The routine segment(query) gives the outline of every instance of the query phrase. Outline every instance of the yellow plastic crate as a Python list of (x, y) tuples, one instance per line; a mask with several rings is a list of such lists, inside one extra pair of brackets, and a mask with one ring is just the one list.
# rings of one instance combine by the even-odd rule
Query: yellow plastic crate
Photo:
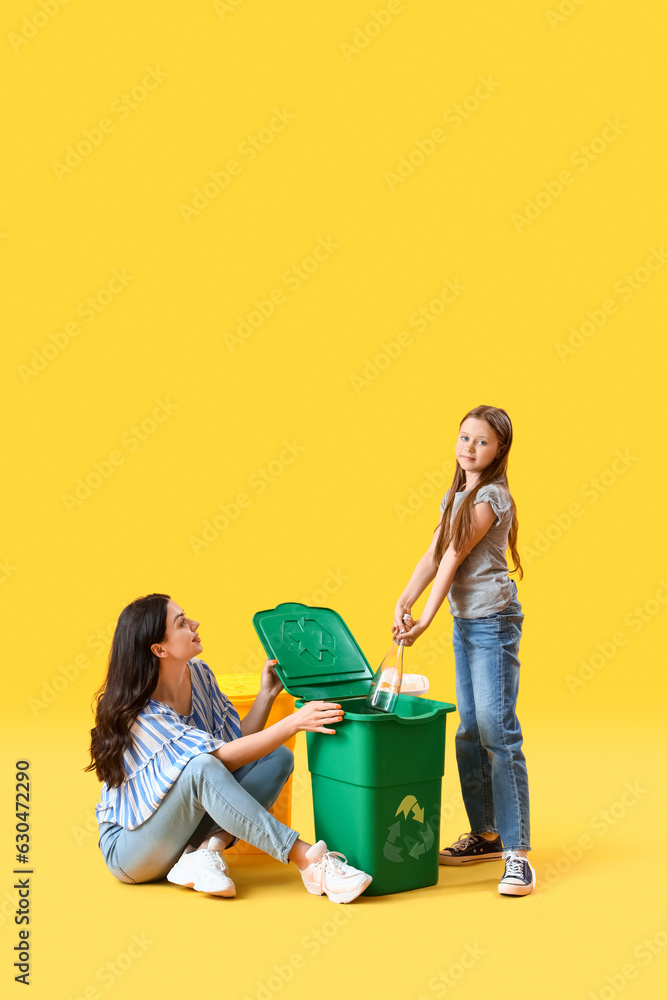
[[(242, 720), (251, 708), (260, 687), (261, 674), (235, 674), (215, 675), (220, 690), (231, 700)], [(291, 775), (270, 811), (276, 818), (287, 826), (291, 826), (292, 786), (292, 777)], [(266, 726), (272, 725), (295, 711), (295, 699), (284, 691), (275, 698)], [(236, 844), (224, 853), (245, 855), (265, 853), (260, 849), (240, 840)], [(296, 741), (296, 734), (285, 745), (293, 751)]]

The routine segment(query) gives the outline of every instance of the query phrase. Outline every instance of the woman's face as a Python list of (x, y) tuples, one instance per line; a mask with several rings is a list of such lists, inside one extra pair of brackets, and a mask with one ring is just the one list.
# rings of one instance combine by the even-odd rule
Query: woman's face
[(495, 459), (500, 447), (500, 443), (496, 433), (487, 421), (476, 418), (468, 418), (462, 423), (456, 445), (456, 458), (463, 471), (480, 474)]
[(162, 642), (154, 644), (151, 648), (158, 656), (186, 662), (204, 650), (197, 631), (199, 624), (197, 620), (187, 617), (182, 608), (170, 599), (167, 606), (166, 636)]

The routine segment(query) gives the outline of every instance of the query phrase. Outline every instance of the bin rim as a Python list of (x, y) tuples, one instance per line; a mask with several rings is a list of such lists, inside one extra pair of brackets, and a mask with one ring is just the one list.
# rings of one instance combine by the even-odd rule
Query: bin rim
[[(440, 715), (444, 715), (456, 710), (455, 704), (424, 698), (420, 696), (401, 694), (398, 699), (410, 699), (425, 707), (425, 711), (416, 716), (403, 717), (393, 712), (371, 712), (357, 713), (345, 710), (344, 702), (351, 699), (343, 698), (339, 699), (345, 713), (343, 721), (347, 720), (356, 722), (360, 721), (373, 724), (385, 724), (389, 722), (397, 722), (404, 725), (419, 725), (431, 721)], [(301, 707), (306, 703), (307, 699), (299, 697), (294, 704), (297, 709)], [(357, 700), (362, 696), (352, 696)], [(430, 710), (426, 706), (434, 706)]]

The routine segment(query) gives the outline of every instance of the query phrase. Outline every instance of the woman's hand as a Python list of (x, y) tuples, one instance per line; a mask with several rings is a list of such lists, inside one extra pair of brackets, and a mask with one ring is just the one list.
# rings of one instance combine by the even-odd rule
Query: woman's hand
[(411, 646), (428, 627), (430, 625), (430, 621), (420, 619), (414, 621), (411, 619), (405, 621), (406, 630), (402, 633), (395, 635), (395, 641), (402, 641), (405, 646)]
[(335, 734), (336, 730), (328, 728), (325, 726), (340, 722), (345, 714), (339, 704), (320, 701), (313, 701), (307, 703), (298, 710), (291, 718), (296, 727), (295, 731), (317, 732)]
[(283, 689), (283, 685), (275, 670), (275, 665), (279, 661), (267, 659), (263, 667), (260, 683), (260, 691), (272, 701), (277, 697)]

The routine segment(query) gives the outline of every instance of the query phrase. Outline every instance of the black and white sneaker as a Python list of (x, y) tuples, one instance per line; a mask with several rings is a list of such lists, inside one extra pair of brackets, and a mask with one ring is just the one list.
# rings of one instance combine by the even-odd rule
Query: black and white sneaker
[(528, 859), (511, 851), (506, 851), (505, 856), (505, 872), (497, 887), (500, 894), (516, 896), (523, 896), (533, 893), (536, 881), (536, 874)]
[(488, 840), (477, 834), (468, 833), (460, 836), (458, 840), (451, 846), (440, 851), (438, 860), (440, 865), (459, 865), (477, 862), (497, 860), (503, 858), (503, 848), (501, 839), (499, 835), (493, 840)]

